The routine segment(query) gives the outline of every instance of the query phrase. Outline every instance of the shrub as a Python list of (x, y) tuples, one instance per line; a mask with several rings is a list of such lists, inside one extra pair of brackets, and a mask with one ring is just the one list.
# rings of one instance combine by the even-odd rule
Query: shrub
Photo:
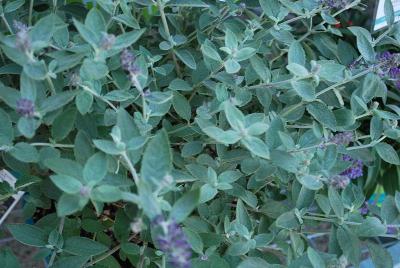
[[(9, 224), (8, 229), (19, 242), (41, 248), (40, 253), (54, 267), (268, 267), (344, 267), (349, 263), (358, 266), (365, 246), (379, 267), (392, 267), (391, 260), (384, 248), (375, 243), (375, 237), (398, 237), (400, 197), (397, 193), (399, 156), (396, 151), (400, 131), (397, 125), (399, 118), (400, 56), (396, 52), (400, 39), (400, 27), (393, 23), (393, 9), (388, 0), (385, 8), (390, 26), (374, 35), (362, 27), (337, 24), (352, 12), (363, 12), (359, 1), (301, 0), (220, 1), (184, 0), (97, 0), (96, 4), (77, 1), (13, 1), (5, 2), (0, 10), (2, 21), (1, 43), (0, 118), (1, 164), (19, 178), (14, 186), (3, 181), (0, 188), (3, 200), (20, 191), (26, 191), (24, 209), (26, 217), (34, 219), (34, 224)], [(381, 207), (366, 202), (379, 184), (388, 194)], [(316, 247), (312, 238), (325, 235), (329, 248)], [(2, 262), (14, 260), (9, 251), (2, 251)]]

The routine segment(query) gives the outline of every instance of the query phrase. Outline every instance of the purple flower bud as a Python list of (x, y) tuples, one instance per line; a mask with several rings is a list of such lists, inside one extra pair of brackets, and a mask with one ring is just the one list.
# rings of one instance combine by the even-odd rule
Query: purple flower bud
[(361, 206), (360, 211), (361, 215), (367, 215), (369, 211), (368, 204), (367, 202), (363, 202), (365, 203)]
[(346, 187), (350, 182), (350, 181), (349, 177), (341, 175), (336, 175), (332, 177), (331, 176), (330, 182), (332, 186), (338, 189), (342, 189), (346, 188)]
[(170, 263), (172, 267), (179, 268), (188, 268), (191, 266), (190, 263), (191, 254), (192, 254), (190, 246), (181, 228), (175, 221), (171, 220), (166, 220), (162, 215), (158, 215), (152, 222), (152, 226), (160, 228), (161, 234), (157, 236), (156, 241), (158, 248), (166, 254), (168, 262)]
[(353, 159), (352, 157), (348, 155), (344, 155), (343, 158), (344, 161), (350, 162), (353, 164), (339, 175), (341, 175), (346, 176), (351, 179), (355, 179), (359, 177), (363, 176), (363, 164), (362, 160), (357, 159)]
[(22, 99), (17, 100), (17, 106), (16, 111), (21, 115), (27, 117), (31, 117), (34, 115), (35, 109), (33, 101), (30, 100), (25, 98), (20, 98)]
[(329, 139), (329, 142), (333, 143), (337, 145), (342, 145), (346, 146), (351, 142), (354, 140), (354, 136), (352, 132), (342, 132), (336, 134)]
[(16, 40), (15, 38), (16, 46), (17, 48), (22, 51), (26, 51), (29, 50), (30, 46), (30, 39), (28, 33), (28, 29), (27, 25), (23, 24), (23, 23), (18, 21), (14, 21), (14, 27), (16, 30)]
[(104, 50), (108, 50), (112, 48), (113, 44), (114, 44), (116, 39), (115, 35), (111, 34), (104, 34), (100, 43), (100, 47)]
[(387, 229), (386, 233), (389, 234), (397, 234), (398, 232), (398, 228), (397, 228), (393, 226), (388, 226)]
[(126, 49), (124, 49), (121, 54), (121, 65), (124, 70), (129, 72), (131, 76), (132, 75), (135, 75), (139, 73), (140, 71), (139, 67), (136, 63), (136, 57), (131, 52)]

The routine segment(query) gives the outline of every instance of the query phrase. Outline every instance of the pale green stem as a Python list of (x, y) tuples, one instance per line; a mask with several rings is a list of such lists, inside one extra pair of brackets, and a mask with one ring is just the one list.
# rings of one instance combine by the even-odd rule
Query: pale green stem
[[(48, 266), (51, 267), (53, 264), (55, 260), (55, 258), (57, 254), (57, 250), (55, 249), (53, 249), (53, 252), (50, 259)], [(65, 219), (63, 216), (60, 221), (59, 228), (58, 227), (58, 232), (61, 236), (63, 231)]]
[(4, 14), (2, 14), (1, 17), (4, 23), (11, 34), (13, 34), (13, 31), (8, 22), (7, 19), (6, 19)]
[(31, 26), (32, 24), (32, 16), (33, 10), (34, 0), (30, 0), (29, 10), (28, 25)]
[(137, 186), (139, 182), (139, 177), (136, 170), (128, 156), (126, 151), (124, 151), (121, 155), (128, 166), (130, 173), (131, 173), (134, 180), (136, 184)]
[(30, 145), (39, 147), (42, 146), (46, 146), (56, 148), (74, 148), (74, 145), (70, 144), (61, 144), (45, 143), (30, 143)]

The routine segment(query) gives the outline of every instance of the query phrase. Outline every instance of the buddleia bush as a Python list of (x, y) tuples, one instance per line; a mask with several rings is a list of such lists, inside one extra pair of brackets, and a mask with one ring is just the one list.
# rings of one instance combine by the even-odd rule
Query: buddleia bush
[[(21, 243), (39, 248), (38, 258), (43, 258), (50, 267), (270, 267), (345, 267), (350, 264), (358, 267), (366, 250), (378, 267), (392, 267), (392, 262), (380, 239), (398, 239), (400, 208), (398, 156), (400, 82), (399, 55), (400, 27), (395, 23), (391, 2), (386, 0), (385, 11), (389, 27), (371, 34), (367, 25), (346, 22), (349, 17), (364, 16), (370, 7), (359, 1), (301, 0), (251, 0), (247, 1), (167, 0), (29, 1), (15, 0), (1, 2), (0, 133), (1, 167), (18, 178), (14, 185), (3, 179), (0, 187), (2, 200), (24, 190), (24, 217), (34, 222), (7, 224), (8, 231)], [(378, 187), (384, 189), (387, 195), (381, 206), (367, 201)], [(18, 265), (9, 250), (3, 250), (0, 262), (13, 266)]]

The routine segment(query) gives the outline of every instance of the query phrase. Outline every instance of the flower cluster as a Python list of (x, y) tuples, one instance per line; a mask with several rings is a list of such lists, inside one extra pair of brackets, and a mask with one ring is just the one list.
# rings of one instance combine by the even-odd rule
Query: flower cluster
[(396, 53), (392, 53), (388, 51), (381, 53), (377, 56), (377, 72), (382, 78), (386, 78), (393, 82), (398, 89), (400, 89), (400, 67), (399, 69), (400, 61), (400, 55)]
[(352, 164), (352, 165), (344, 171), (341, 174), (341, 175), (346, 176), (350, 179), (355, 179), (359, 177), (363, 176), (363, 161), (359, 159), (354, 159), (350, 156), (348, 155), (344, 155), (342, 159), (345, 161), (353, 163)]
[(325, 6), (332, 9), (340, 9), (345, 8), (348, 4), (352, 2), (351, 0), (320, 0), (319, 3), (320, 5)]
[(31, 117), (34, 115), (35, 109), (34, 104), (31, 100), (24, 98), (22, 98), (18, 100), (17, 101), (16, 105), (17, 103), (16, 111), (21, 115), (27, 117)]
[(354, 136), (352, 132), (342, 132), (336, 134), (329, 139), (329, 142), (338, 145), (342, 145), (347, 146), (351, 142), (354, 140)]
[(346, 188), (346, 187), (350, 182), (350, 180), (348, 176), (340, 175), (336, 175), (330, 178), (330, 184), (334, 187), (338, 189), (342, 189)]
[(16, 46), (17, 48), (22, 51), (26, 51), (29, 50), (31, 43), (30, 44), (30, 39), (28, 33), (28, 29), (27, 25), (23, 24), (23, 23), (18, 21), (14, 21), (14, 27), (16, 30), (16, 40), (15, 38)]
[(167, 256), (168, 260), (172, 267), (181, 268), (189, 268), (190, 266), (191, 251), (190, 246), (181, 228), (175, 221), (171, 220), (166, 220), (162, 215), (158, 215), (152, 222), (153, 227), (160, 227), (162, 234), (158, 235), (156, 239), (156, 242), (160, 250), (164, 252)]
[(108, 50), (112, 48), (113, 44), (114, 44), (116, 39), (115, 35), (111, 34), (107, 34), (105, 33), (102, 38), (100, 42), (100, 48), (104, 50)]

